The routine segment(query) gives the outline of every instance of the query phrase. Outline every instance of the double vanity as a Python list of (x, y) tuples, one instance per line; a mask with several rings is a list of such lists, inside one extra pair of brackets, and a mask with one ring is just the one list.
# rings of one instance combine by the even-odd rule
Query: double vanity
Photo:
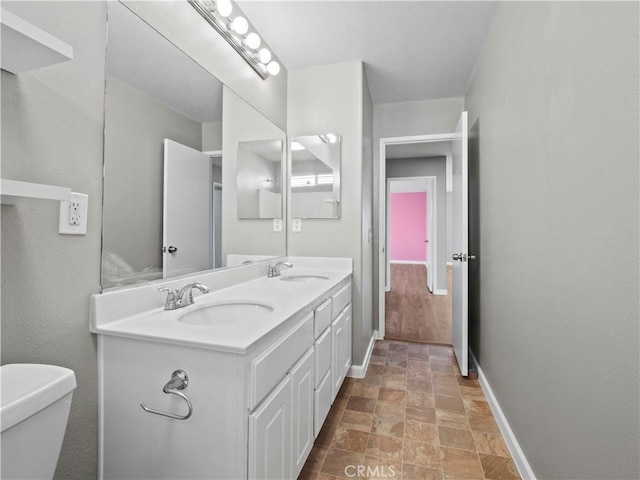
[[(93, 331), (98, 334), (100, 381), (100, 477), (117, 479), (156, 478), (224, 479), (261, 478), (296, 478), (304, 464), (328, 412), (351, 365), (351, 259), (288, 258), (294, 268), (272, 271), (276, 261), (256, 263), (239, 268), (201, 274), (151, 285), (111, 291), (93, 297)], [(166, 298), (191, 282), (211, 290), (204, 295), (193, 289), (194, 304), (176, 308)], [(188, 300), (189, 286), (181, 297)]]

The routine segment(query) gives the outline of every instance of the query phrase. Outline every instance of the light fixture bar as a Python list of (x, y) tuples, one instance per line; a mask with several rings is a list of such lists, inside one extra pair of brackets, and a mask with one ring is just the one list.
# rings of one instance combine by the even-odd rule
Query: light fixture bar
[(219, 33), (254, 70), (263, 80), (267, 78), (269, 74), (262, 65), (247, 50), (216, 17), (198, 0), (187, 0), (214, 29)]

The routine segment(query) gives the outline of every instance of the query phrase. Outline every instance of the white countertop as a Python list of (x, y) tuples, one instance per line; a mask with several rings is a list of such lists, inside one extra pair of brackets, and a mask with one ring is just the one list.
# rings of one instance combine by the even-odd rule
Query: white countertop
[[(245, 353), (259, 340), (347, 278), (352, 274), (350, 270), (327, 271), (315, 265), (308, 264), (291, 270), (284, 269), (280, 277), (269, 278), (263, 277), (259, 278), (201, 295), (197, 290), (193, 291), (195, 303), (190, 306), (168, 311), (161, 308), (156, 308), (105, 323), (98, 323), (94, 328), (95, 333), (157, 341), (218, 350), (236, 353)], [(185, 314), (220, 302), (224, 303), (230, 301), (245, 301), (270, 306), (274, 311), (255, 316), (249, 315), (232, 320), (223, 318), (208, 325), (191, 325), (178, 320)], [(287, 276), (318, 275), (328, 278), (307, 282), (291, 282), (281, 280)]]

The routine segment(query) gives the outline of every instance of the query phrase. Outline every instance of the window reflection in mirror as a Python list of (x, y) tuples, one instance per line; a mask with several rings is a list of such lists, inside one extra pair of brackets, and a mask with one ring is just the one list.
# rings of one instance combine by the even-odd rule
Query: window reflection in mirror
[(282, 219), (282, 190), (281, 185), (283, 150), (283, 142), (279, 139), (270, 139), (268, 140), (246, 141), (238, 142), (237, 161), (237, 187), (238, 219)]
[(291, 175), (290, 179), (291, 193), (291, 212), (292, 218), (340, 218), (340, 164), (341, 158), (340, 135), (333, 133), (297, 137), (292, 139), (290, 146), (291, 150)]

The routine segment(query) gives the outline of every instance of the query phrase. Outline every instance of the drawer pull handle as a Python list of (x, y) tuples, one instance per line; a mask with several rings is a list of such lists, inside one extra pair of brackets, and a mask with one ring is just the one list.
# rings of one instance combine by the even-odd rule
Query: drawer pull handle
[(184, 400), (188, 407), (188, 411), (186, 415), (179, 415), (167, 412), (165, 412), (149, 408), (144, 403), (140, 403), (141, 408), (146, 412), (179, 420), (186, 420), (191, 417), (193, 410), (192, 404), (185, 394), (182, 393), (178, 390), (184, 390), (188, 385), (189, 380), (186, 372), (182, 370), (177, 370), (173, 372), (170, 380), (164, 385), (163, 390), (164, 393), (178, 396)]

